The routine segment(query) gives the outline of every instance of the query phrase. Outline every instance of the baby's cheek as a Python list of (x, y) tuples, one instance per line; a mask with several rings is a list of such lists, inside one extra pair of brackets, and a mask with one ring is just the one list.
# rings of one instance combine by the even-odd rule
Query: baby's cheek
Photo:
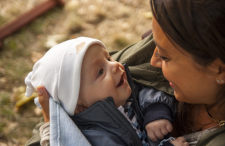
[(132, 91), (130, 86), (128, 85), (127, 89), (128, 97), (129, 98), (130, 94), (131, 96)]

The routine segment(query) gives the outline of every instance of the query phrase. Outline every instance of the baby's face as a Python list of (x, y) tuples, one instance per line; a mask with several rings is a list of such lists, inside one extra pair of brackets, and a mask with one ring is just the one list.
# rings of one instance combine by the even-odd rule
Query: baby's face
[(98, 101), (102, 101), (108, 97), (113, 97), (116, 107), (122, 106), (125, 104), (131, 93), (131, 89), (128, 83), (126, 74), (123, 65), (111, 59), (108, 52), (101, 46), (97, 44), (96, 44), (89, 47), (83, 59), (82, 67), (81, 72), (81, 80), (79, 97), (75, 111), (75, 114), (81, 112), (87, 108), (91, 106)]

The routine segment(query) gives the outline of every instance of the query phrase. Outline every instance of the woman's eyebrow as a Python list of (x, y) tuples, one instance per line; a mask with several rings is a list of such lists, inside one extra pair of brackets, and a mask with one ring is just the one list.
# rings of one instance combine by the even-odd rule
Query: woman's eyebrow
[(166, 52), (168, 52), (166, 50), (161, 47), (160, 46), (154, 39), (153, 40), (155, 44), (161, 51)]

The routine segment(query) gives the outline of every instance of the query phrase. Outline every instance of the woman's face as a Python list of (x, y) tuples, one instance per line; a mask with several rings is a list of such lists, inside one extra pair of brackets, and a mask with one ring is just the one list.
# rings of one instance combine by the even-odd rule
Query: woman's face
[[(218, 92), (220, 88), (219, 84), (216, 83), (216, 75), (218, 71), (214, 63), (206, 68), (209, 70), (207, 71), (205, 67), (204, 67), (195, 62), (193, 58), (190, 54), (173, 42), (173, 43), (168, 39), (162, 30), (157, 21), (153, 17), (153, 36), (156, 47), (152, 58), (150, 62), (152, 66), (162, 68), (163, 73), (165, 77), (169, 82), (174, 91), (175, 96), (177, 100), (188, 103), (209, 104), (213, 103)], [(210, 73), (208, 71), (212, 71)]]

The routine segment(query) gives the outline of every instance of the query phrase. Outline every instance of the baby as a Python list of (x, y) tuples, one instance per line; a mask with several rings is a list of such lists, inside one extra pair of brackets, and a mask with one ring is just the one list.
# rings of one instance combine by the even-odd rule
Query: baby
[[(154, 141), (158, 139), (162, 139), (167, 134), (172, 131), (172, 124), (166, 119), (158, 119), (149, 123), (143, 125), (141, 118), (140, 108), (134, 105), (135, 108), (131, 108), (134, 112), (133, 117), (136, 117), (136, 124), (129, 116), (131, 115), (126, 116), (125, 110), (121, 110), (121, 108), (129, 107), (133, 102), (137, 103), (138, 96), (131, 100), (132, 91), (131, 84), (134, 86), (129, 75), (129, 70), (124, 67), (121, 63), (114, 61), (106, 50), (104, 44), (98, 40), (84, 37), (79, 38), (67, 41), (53, 47), (33, 66), (33, 71), (29, 73), (25, 80), (27, 85), (26, 96), (30, 96), (35, 88), (40, 85), (44, 86), (54, 101), (58, 102), (71, 117), (75, 115), (75, 116), (93, 106), (97, 101), (104, 101), (108, 97), (112, 97), (116, 108), (118, 108), (131, 124), (141, 140), (143, 145), (149, 145), (145, 135), (147, 135)], [(147, 112), (148, 108), (146, 108), (145, 113)], [(152, 88), (155, 92), (159, 92)], [(144, 129), (146, 128), (147, 134)]]

